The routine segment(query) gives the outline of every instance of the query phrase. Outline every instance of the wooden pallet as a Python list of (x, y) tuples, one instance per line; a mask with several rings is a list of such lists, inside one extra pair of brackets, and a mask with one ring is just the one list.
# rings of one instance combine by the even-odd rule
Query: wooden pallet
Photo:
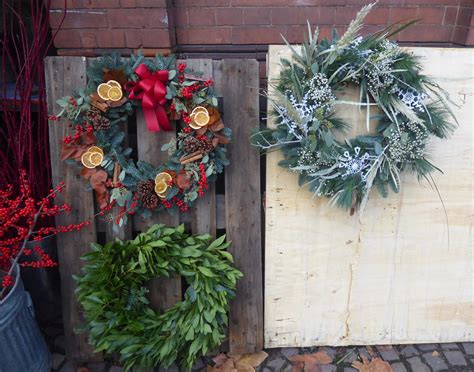
[[(58, 237), (58, 245), (61, 280), (66, 354), (71, 360), (80, 361), (101, 359), (102, 355), (94, 354), (85, 334), (77, 335), (73, 330), (82, 323), (81, 310), (74, 296), (73, 274), (78, 274), (83, 263), (79, 257), (87, 252), (91, 242), (99, 241), (104, 234), (107, 240), (117, 237), (127, 239), (155, 223), (163, 223), (174, 226), (184, 221), (194, 233), (227, 234), (228, 240), (232, 240), (231, 252), (235, 260), (235, 264), (244, 274), (237, 287), (237, 297), (231, 304), (229, 320), (229, 339), (228, 350), (238, 354), (260, 350), (263, 346), (262, 248), (261, 223), (262, 207), (260, 181), (260, 159), (258, 153), (249, 143), (249, 132), (259, 124), (258, 92), (259, 74), (257, 60), (246, 59), (214, 61), (207, 59), (187, 60), (188, 66), (214, 79), (216, 92), (222, 102), (224, 123), (233, 130), (233, 137), (228, 149), (231, 163), (225, 170), (225, 174), (218, 182), (223, 193), (216, 193), (216, 186), (212, 185), (205, 197), (201, 198), (191, 212), (172, 216), (166, 213), (158, 214), (145, 221), (134, 219), (118, 234), (114, 234), (111, 228), (100, 220), (81, 231)], [(60, 160), (59, 141), (69, 132), (65, 123), (51, 122), (49, 130), (53, 177), (53, 183), (66, 182), (66, 190), (59, 201), (70, 204), (74, 212), (57, 220), (58, 225), (92, 219), (96, 209), (92, 192), (86, 190), (86, 183), (79, 178), (76, 171)], [(49, 113), (59, 112), (56, 100), (86, 86), (86, 68), (90, 60), (83, 57), (51, 57), (46, 60), (46, 75)], [(160, 151), (162, 144), (166, 143), (175, 136), (175, 132), (153, 133), (147, 131), (142, 111), (138, 108), (135, 123), (130, 122), (129, 137), (136, 136), (138, 158), (156, 165), (166, 160), (167, 154)], [(166, 309), (182, 299), (181, 277), (167, 279), (157, 279), (150, 284), (151, 303), (155, 308)]]

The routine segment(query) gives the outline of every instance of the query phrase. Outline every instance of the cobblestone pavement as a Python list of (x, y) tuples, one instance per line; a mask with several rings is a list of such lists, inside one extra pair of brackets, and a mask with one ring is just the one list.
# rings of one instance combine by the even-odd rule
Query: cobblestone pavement
[[(466, 343), (430, 344), (364, 347), (325, 347), (303, 348), (282, 348), (265, 350), (269, 355), (262, 365), (258, 367), (257, 372), (291, 372), (290, 357), (298, 354), (311, 353), (322, 349), (333, 358), (332, 364), (322, 365), (320, 369), (308, 372), (358, 372), (350, 365), (356, 360), (361, 360), (361, 356), (366, 356), (370, 359), (376, 357), (389, 362), (394, 372), (439, 372), (444, 371), (463, 372), (467, 371), (474, 372), (474, 342)], [(64, 357), (64, 337), (62, 333), (62, 325), (58, 323), (48, 326), (43, 331), (51, 350), (53, 358), (53, 372), (120, 372), (124, 370), (120, 367), (114, 366), (111, 362), (89, 363), (77, 366)], [(192, 371), (200, 371), (205, 370), (205, 361), (201, 360)], [(167, 371), (179, 372), (178, 368), (174, 367)], [(167, 370), (160, 368), (154, 370), (161, 372)]]

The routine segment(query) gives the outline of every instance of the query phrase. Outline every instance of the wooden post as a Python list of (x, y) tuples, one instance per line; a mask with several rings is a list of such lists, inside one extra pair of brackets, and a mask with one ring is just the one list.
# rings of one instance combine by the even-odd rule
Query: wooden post
[(258, 151), (249, 144), (250, 131), (259, 125), (259, 79), (258, 64), (256, 60), (235, 60), (231, 59), (222, 61), (222, 70), (224, 109), (224, 122), (233, 130), (232, 141), (229, 146), (230, 165), (225, 169), (226, 232), (232, 243), (230, 250), (234, 257), (236, 267), (244, 273), (244, 277), (237, 283), (237, 296), (231, 304), (229, 322), (229, 336), (230, 352), (237, 354), (257, 351), (263, 349), (263, 309), (261, 225), (260, 157)]
[[(74, 329), (82, 324), (81, 309), (74, 295), (75, 283), (71, 275), (80, 274), (80, 269), (84, 262), (79, 258), (89, 250), (89, 244), (96, 241), (96, 227), (94, 217), (94, 206), (93, 195), (91, 191), (86, 191), (86, 186), (74, 168), (66, 166), (60, 158), (60, 141), (69, 132), (66, 123), (49, 122), (49, 132), (50, 148), (53, 184), (56, 185), (63, 180), (66, 184), (66, 189), (57, 199), (58, 203), (68, 203), (72, 208), (72, 212), (56, 217), (56, 223), (60, 226), (87, 220), (91, 221), (90, 225), (78, 232), (59, 234), (57, 238), (59, 265), (61, 277), (62, 301), (65, 338), (65, 347), (67, 358), (76, 361), (96, 360), (101, 358), (101, 354), (94, 354), (92, 348), (88, 343), (86, 334), (75, 334)], [(59, 112), (60, 108), (55, 102), (63, 96), (86, 86), (86, 59), (82, 57), (50, 57), (45, 60), (48, 111), (52, 113)]]
[[(196, 234), (204, 234), (208, 233), (215, 236), (216, 232), (216, 205), (215, 184), (212, 183), (204, 196), (199, 198), (196, 202), (192, 212), (193, 213), (192, 224), (192, 231)], [(213, 78), (213, 67), (212, 60), (208, 59), (200, 59), (198, 60), (187, 60), (187, 66), (192, 69), (203, 73), (203, 77), (208, 78)]]
[[(142, 109), (137, 109), (137, 132), (138, 154), (139, 160), (146, 161), (156, 166), (166, 161), (168, 157), (167, 152), (161, 151), (161, 147), (175, 137), (175, 131), (165, 132), (161, 130), (158, 132), (150, 132), (147, 128)], [(181, 278), (177, 275), (170, 278), (161, 278), (152, 280), (149, 286), (151, 304), (155, 309), (166, 310), (181, 300)], [(153, 214), (150, 218), (145, 221), (140, 221), (138, 217), (135, 220), (135, 225), (140, 227), (144, 231), (153, 224), (158, 223), (162, 223), (171, 227), (179, 225), (179, 214), (173, 215), (166, 212), (158, 214)]]

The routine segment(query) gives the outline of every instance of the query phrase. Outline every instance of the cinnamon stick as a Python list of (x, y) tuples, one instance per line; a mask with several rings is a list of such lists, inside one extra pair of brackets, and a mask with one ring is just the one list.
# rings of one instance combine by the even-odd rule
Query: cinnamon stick
[(181, 161), (182, 166), (183, 165), (193, 162), (202, 158), (203, 157), (203, 153), (202, 155), (201, 153), (193, 157), (189, 158), (186, 159)]

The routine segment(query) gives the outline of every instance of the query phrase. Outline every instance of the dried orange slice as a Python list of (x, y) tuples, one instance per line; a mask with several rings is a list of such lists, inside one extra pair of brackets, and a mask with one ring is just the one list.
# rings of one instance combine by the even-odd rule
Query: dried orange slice
[(165, 172), (160, 172), (155, 178), (155, 183), (156, 185), (162, 182), (164, 182), (167, 186), (172, 179), (172, 177), (169, 173)]
[(93, 153), (85, 152), (81, 157), (81, 162), (85, 168), (92, 169), (96, 167), (96, 165), (95, 165), (91, 162), (90, 158)]
[(164, 194), (168, 188), (168, 184), (164, 181), (162, 181), (155, 184), (155, 192), (160, 196)]
[(112, 88), (106, 83), (101, 83), (97, 88), (97, 93), (101, 99), (105, 100), (109, 100), (109, 90)]
[(192, 116), (198, 112), (204, 112), (208, 113), (208, 111), (205, 107), (201, 106), (196, 106), (192, 111), (190, 115), (191, 116)]
[(109, 80), (108, 82), (107, 80), (107, 84), (112, 87), (113, 86), (117, 87), (121, 89), (121, 87), (120, 83), (116, 82), (118, 81), (113, 80)]
[(92, 153), (101, 153), (99, 154), (104, 155), (104, 153), (102, 149), (100, 147), (96, 146), (90, 146), (92, 147), (88, 148), (87, 152)]
[(190, 124), (189, 122), (189, 126), (193, 129), (197, 129), (195, 130), (202, 128), (198, 125), (193, 121), (192, 120)]
[(195, 113), (192, 118), (194, 123), (198, 125), (200, 127), (202, 127), (208, 124), (210, 120), (210, 117), (206, 109), (206, 112), (200, 111)]
[(122, 89), (119, 87), (113, 86), (109, 88), (108, 94), (109, 100), (115, 102), (120, 100), (123, 96)]
[(91, 161), (89, 162), (95, 166), (93, 167), (99, 166), (102, 162), (104, 158), (104, 157), (101, 153), (97, 152), (92, 152), (94, 153), (90, 153), (89, 160)]

